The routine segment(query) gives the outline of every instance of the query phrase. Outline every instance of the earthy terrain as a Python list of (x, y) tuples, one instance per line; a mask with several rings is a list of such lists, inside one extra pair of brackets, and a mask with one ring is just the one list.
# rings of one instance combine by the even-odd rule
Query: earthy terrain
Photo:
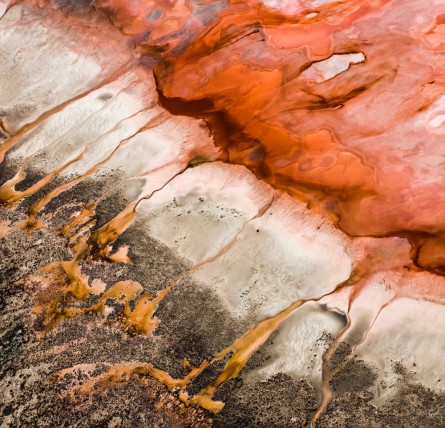
[(445, 240), (444, 191), (445, 78), (445, 2), (440, 0), (248, 1), (0, 0), (0, 422), (2, 427), (398, 427), (445, 427), (445, 288), (443, 247)]

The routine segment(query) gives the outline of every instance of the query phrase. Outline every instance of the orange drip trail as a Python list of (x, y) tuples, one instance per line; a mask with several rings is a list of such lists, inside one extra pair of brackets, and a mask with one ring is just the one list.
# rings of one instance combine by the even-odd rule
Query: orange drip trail
[[(86, 172), (80, 176), (68, 182), (62, 184), (48, 193), (29, 208), (27, 225), (30, 227), (35, 224), (39, 223), (37, 216), (46, 206), (52, 200), (64, 192), (70, 189), (85, 179), (90, 176), (111, 159), (115, 154), (119, 150), (134, 137), (140, 133), (150, 128), (150, 124), (156, 123), (156, 120), (152, 120), (145, 125), (132, 135), (129, 137), (121, 141), (111, 153), (103, 160), (92, 167)], [(95, 213), (90, 209), (91, 216)], [(135, 114), (137, 114), (145, 110), (141, 110)]]
[(32, 195), (41, 189), (53, 180), (56, 175), (72, 164), (83, 158), (87, 149), (85, 148), (79, 155), (66, 163), (54, 171), (50, 173), (29, 188), (23, 191), (16, 191), (15, 188), (16, 184), (24, 179), (25, 175), (22, 168), (21, 168), (14, 178), (10, 180), (0, 187), (0, 203), (11, 207), (17, 202), (27, 197)]

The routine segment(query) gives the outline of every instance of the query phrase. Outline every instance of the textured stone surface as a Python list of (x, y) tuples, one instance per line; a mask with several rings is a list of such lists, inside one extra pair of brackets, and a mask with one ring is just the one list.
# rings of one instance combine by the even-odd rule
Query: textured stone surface
[(443, 427), (445, 423), (444, 311), (442, 174), (443, 154), (443, 1), (402, 1), (193, 1), (158, 2), (142, 1), (0, 0), (0, 368), (0, 423), (2, 427), (314, 427)]

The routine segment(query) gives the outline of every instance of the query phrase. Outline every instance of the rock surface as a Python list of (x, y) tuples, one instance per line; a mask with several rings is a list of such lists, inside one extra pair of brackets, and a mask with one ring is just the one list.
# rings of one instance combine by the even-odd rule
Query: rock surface
[(2, 427), (353, 427), (445, 427), (445, 326), (443, 261), (442, 150), (444, 81), (442, 40), (445, 2), (412, 0), (282, 1), (148, 1), (0, 0), (0, 309), (0, 422)]

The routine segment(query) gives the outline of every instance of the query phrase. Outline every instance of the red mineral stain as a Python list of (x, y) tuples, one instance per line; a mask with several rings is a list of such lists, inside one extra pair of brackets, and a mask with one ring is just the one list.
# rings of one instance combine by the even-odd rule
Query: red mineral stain
[[(435, 239), (440, 250), (445, 228), (442, 205), (444, 181), (438, 172), (444, 155), (441, 142), (444, 122), (432, 107), (444, 101), (442, 49), (439, 43), (444, 13), (444, 5), (425, 10), (421, 1), (358, 1), (328, 2), (316, 8), (308, 2), (296, 13), (288, 14), (285, 7), (273, 9), (262, 3), (233, 2), (179, 52), (168, 53), (155, 69), (162, 103), (173, 112), (205, 118), (213, 130), (217, 144), (225, 149), (228, 162), (243, 164), (277, 188), (310, 202), (313, 207), (335, 216), (338, 227), (352, 236), (407, 236), (416, 248), (420, 248), (416, 236), (428, 233), (428, 249), (421, 250), (416, 262), (422, 267), (439, 271), (442, 262), (433, 248)], [(362, 53), (364, 61), (350, 63), (346, 68), (337, 66), (341, 56), (348, 53)], [(309, 71), (328, 59), (334, 59), (325, 79)]]

